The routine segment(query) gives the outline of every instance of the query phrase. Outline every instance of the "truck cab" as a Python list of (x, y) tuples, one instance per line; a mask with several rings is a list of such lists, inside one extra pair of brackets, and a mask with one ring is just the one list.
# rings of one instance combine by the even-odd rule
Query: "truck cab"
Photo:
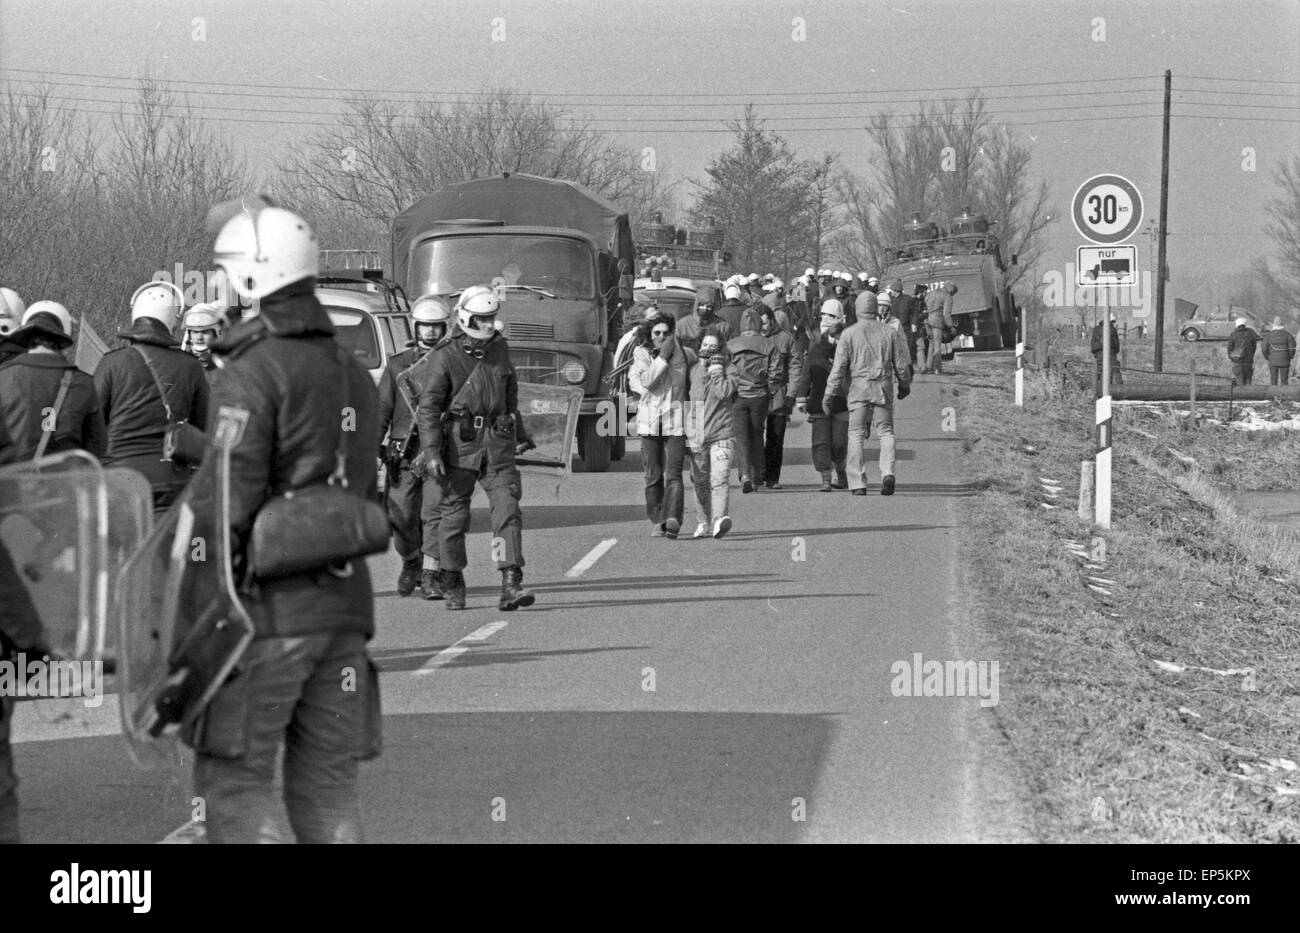
[(510, 173), (451, 185), (416, 202), (393, 221), (394, 270), (410, 295), (436, 294), (454, 301), (468, 286), (492, 286), (502, 300), (499, 318), (520, 383), (582, 388), (583, 396), (577, 426), (578, 451), (589, 472), (604, 472), (609, 466), (616, 439), (600, 427), (609, 395), (604, 379), (612, 367), (624, 307), (632, 304), (632, 268), (635, 258), (627, 215), (603, 199), (571, 182)]

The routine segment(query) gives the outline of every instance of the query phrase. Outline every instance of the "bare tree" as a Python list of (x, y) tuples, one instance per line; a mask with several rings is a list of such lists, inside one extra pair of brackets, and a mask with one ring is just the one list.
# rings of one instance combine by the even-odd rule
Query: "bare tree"
[(1280, 313), (1284, 310), (1294, 312), (1300, 305), (1300, 151), (1280, 163), (1274, 174), (1274, 180), (1279, 195), (1267, 203), (1264, 209), (1269, 220), (1264, 229), (1276, 245), (1275, 262), (1259, 261), (1253, 266), (1265, 298)]
[(642, 171), (641, 157), (591, 129), (588, 122), (574, 120), (560, 107), (508, 88), (495, 88), (446, 104), (393, 102), (363, 98), (351, 100), (337, 127), (291, 149), (279, 177), (282, 195), (312, 219), (325, 246), (379, 249), (386, 253), (392, 218), (419, 198), (448, 184), (503, 172), (522, 172), (576, 181), (611, 200), (638, 218), (661, 204), (671, 204), (673, 186), (658, 173)]
[(921, 102), (917, 116), (909, 120), (890, 113), (877, 114), (865, 129), (873, 145), (873, 177), (862, 178), (845, 171), (837, 187), (847, 224), (835, 243), (837, 255), (845, 261), (881, 270), (889, 261), (889, 247), (901, 239), (903, 227), (913, 213), (946, 225), (946, 220), (968, 206), (993, 220), (1007, 259), (1017, 253), (1022, 261), (1007, 271), (1010, 285), (1019, 281), (1045, 248), (1043, 233), (1052, 216), (1046, 182), (1030, 180), (1030, 150), (1005, 125), (995, 126), (986, 111), (984, 97), (977, 91), (962, 101)]

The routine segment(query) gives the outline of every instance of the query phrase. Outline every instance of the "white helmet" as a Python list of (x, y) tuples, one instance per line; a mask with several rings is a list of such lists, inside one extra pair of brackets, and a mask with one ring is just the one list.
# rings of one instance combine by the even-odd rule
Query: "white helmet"
[(26, 309), (25, 304), (19, 295), (12, 289), (5, 287), (0, 287), (0, 336), (5, 336), (12, 332), (20, 326), (20, 322)]
[(444, 298), (432, 295), (426, 295), (417, 299), (411, 308), (413, 322), (433, 324), (440, 323), (446, 324), (450, 321), (451, 310)]
[(811, 266), (805, 269), (804, 277), (810, 278), (815, 276), (816, 272)]
[(867, 283), (869, 280), (869, 274), (866, 272), (860, 272), (858, 275), (858, 280), (863, 283)]
[(60, 303), (48, 300), (42, 300), (34, 303), (26, 310), (22, 317), (21, 324), (25, 327), (32, 323), (32, 319), (39, 314), (49, 315), (57, 319), (65, 337), (72, 338), (72, 319), (66, 307)]
[(491, 338), (496, 331), (494, 326), (496, 316), (499, 312), (501, 303), (494, 290), (487, 286), (472, 286), (462, 293), (456, 305), (457, 318), (461, 330), (469, 337), (484, 340)]
[(741, 292), (740, 287), (734, 283), (729, 283), (724, 290), (724, 299), (729, 300), (739, 300)]
[(268, 207), (256, 211), (244, 210), (228, 221), (217, 236), (214, 246), (214, 263), (226, 271), (234, 291), (246, 299), (260, 299), (292, 283), (318, 275), (318, 240), (306, 221), (297, 214), (281, 208)]
[(132, 296), (130, 303), (133, 322), (145, 317), (154, 319), (162, 323), (169, 333), (174, 330), (184, 306), (184, 296), (181, 290), (172, 282), (156, 280), (141, 285)]
[(219, 332), (224, 329), (227, 324), (224, 305), (219, 302), (210, 302), (193, 305), (184, 315), (182, 327), (187, 331), (215, 330)]

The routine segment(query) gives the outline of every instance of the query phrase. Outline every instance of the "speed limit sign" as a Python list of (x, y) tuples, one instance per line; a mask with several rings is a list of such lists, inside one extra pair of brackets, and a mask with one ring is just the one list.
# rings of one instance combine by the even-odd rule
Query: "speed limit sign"
[(1094, 243), (1105, 245), (1124, 243), (1139, 230), (1143, 213), (1142, 199), (1136, 187), (1126, 178), (1112, 174), (1096, 175), (1084, 183), (1075, 192), (1072, 203), (1072, 219), (1080, 235)]

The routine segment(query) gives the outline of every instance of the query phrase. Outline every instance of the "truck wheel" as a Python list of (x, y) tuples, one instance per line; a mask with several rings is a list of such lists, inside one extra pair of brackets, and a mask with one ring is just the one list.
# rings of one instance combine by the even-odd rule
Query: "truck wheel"
[(608, 471), (611, 457), (611, 445), (610, 438), (600, 435), (597, 430), (599, 419), (595, 417), (586, 417), (579, 420), (578, 435), (581, 456), (584, 462), (587, 472), (598, 473)]
[(1189, 342), (1195, 342), (1199, 340), (1201, 336), (1200, 332), (1195, 328), (1189, 328), (1182, 333), (1183, 340)]

